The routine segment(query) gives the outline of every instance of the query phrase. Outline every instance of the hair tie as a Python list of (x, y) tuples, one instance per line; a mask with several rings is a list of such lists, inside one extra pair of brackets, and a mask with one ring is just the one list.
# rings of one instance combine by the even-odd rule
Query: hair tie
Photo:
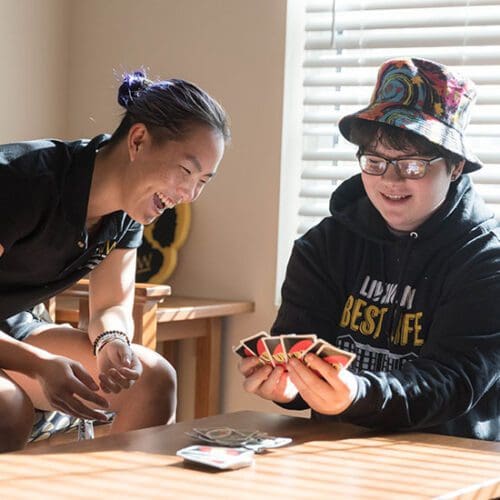
[(118, 91), (118, 103), (127, 110), (135, 97), (137, 97), (138, 93), (147, 88), (152, 83), (147, 78), (144, 72), (140, 71), (136, 71), (132, 73), (128, 73), (123, 76), (123, 80)]

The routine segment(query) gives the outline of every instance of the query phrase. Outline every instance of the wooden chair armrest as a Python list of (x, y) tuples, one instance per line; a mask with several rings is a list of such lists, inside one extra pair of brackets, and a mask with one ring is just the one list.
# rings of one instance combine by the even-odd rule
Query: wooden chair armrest
[[(171, 294), (171, 287), (166, 285), (143, 283), (135, 283), (135, 297), (133, 314), (135, 326), (134, 342), (139, 343), (155, 350), (157, 339), (157, 323), (156, 319), (158, 304)], [(87, 329), (89, 314), (89, 279), (82, 279), (70, 288), (57, 295), (53, 307), (54, 313), (52, 317), (55, 317), (57, 322), (68, 322), (82, 329)]]
[[(171, 288), (169, 285), (144, 283), (135, 283), (135, 299), (146, 300), (155, 300), (160, 303), (167, 296), (171, 295)], [(89, 289), (89, 279), (81, 279), (71, 287), (59, 294), (58, 297), (88, 297)]]

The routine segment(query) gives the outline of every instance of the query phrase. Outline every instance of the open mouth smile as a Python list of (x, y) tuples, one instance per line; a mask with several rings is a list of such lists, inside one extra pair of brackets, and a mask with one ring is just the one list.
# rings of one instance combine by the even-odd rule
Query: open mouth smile
[(158, 215), (161, 215), (166, 209), (170, 209), (175, 207), (176, 203), (175, 201), (159, 192), (155, 192), (153, 197), (154, 205)]
[(400, 201), (405, 200), (410, 198), (410, 195), (400, 195), (384, 193), (381, 193), (382, 197), (388, 200), (393, 201)]

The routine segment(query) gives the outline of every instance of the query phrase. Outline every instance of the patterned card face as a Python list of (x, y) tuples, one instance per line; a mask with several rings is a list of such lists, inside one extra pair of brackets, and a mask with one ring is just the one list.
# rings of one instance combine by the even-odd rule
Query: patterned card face
[(350, 365), (355, 358), (355, 354), (335, 347), (322, 339), (318, 339), (315, 334), (286, 334), (271, 336), (265, 332), (260, 332), (256, 334), (241, 340), (237, 346), (233, 347), (233, 351), (241, 357), (258, 357), (263, 364), (271, 364), (273, 367), (282, 366), (286, 369), (286, 365), (290, 359), (295, 358), (303, 360), (305, 355), (309, 353), (315, 354), (321, 358), (326, 362), (339, 369), (346, 368)]
[(260, 332), (252, 336), (246, 338), (241, 341), (241, 345), (242, 344), (247, 347), (247, 349), (254, 353), (255, 356), (259, 356), (266, 351), (265, 347), (262, 341), (263, 338), (270, 337), (266, 332)]
[(314, 344), (317, 339), (316, 334), (299, 334), (295, 335), (283, 335), (282, 338), (283, 346), (287, 354), (287, 358), (294, 358), (302, 359), (306, 351)]
[(265, 346), (272, 365), (277, 366), (284, 365), (288, 360), (285, 349), (284, 349), (281, 337), (267, 337), (262, 340)]
[(255, 354), (247, 348), (244, 344), (241, 343), (234, 347), (233, 348), (233, 352), (243, 358), (256, 356), (255, 355)]
[(318, 357), (322, 358), (326, 362), (330, 364), (338, 369), (347, 368), (351, 364), (355, 357), (355, 354), (342, 350), (328, 344), (324, 344), (317, 352)]

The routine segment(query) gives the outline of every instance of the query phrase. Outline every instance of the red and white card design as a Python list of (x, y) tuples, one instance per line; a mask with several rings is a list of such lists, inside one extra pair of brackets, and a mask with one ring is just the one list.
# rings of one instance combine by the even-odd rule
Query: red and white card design
[(285, 366), (289, 359), (294, 358), (302, 360), (306, 354), (311, 353), (315, 354), (333, 366), (339, 369), (348, 367), (356, 357), (354, 353), (337, 348), (322, 339), (318, 339), (315, 334), (286, 334), (271, 336), (265, 332), (261, 332), (241, 340), (238, 346), (233, 347), (233, 351), (241, 357), (249, 357), (254, 356), (258, 357), (263, 364), (270, 364), (275, 367), (278, 366)]

